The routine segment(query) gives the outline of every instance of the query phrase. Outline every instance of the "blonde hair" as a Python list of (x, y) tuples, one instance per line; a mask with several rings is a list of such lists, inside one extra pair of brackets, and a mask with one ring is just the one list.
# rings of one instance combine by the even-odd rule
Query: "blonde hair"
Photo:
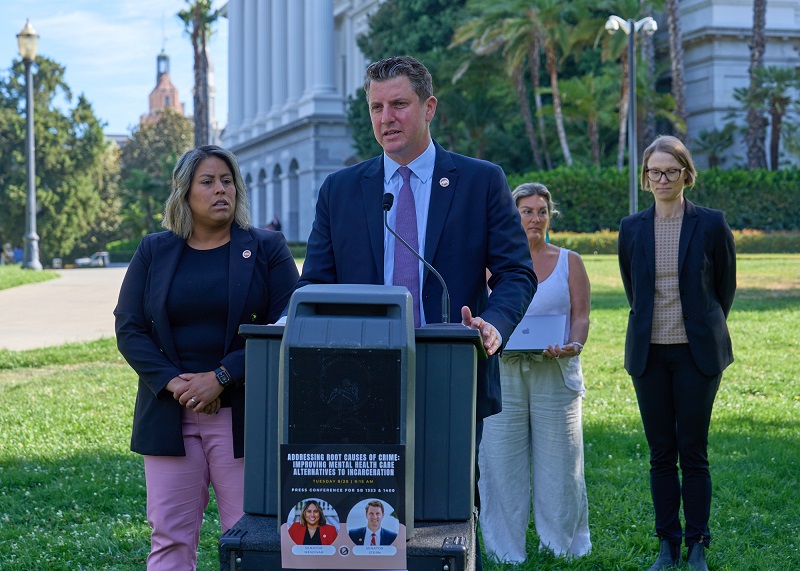
[(512, 196), (517, 206), (520, 200), (527, 197), (538, 195), (544, 197), (547, 205), (548, 213), (550, 217), (559, 216), (560, 212), (556, 208), (556, 204), (552, 199), (551, 194), (545, 185), (537, 182), (533, 182), (529, 183), (523, 183), (516, 187), (512, 193)]
[(644, 190), (650, 190), (649, 181), (646, 173), (649, 160), (653, 153), (658, 152), (666, 153), (674, 157), (679, 164), (685, 168), (684, 174), (686, 174), (685, 188), (691, 187), (696, 183), (697, 175), (691, 154), (687, 147), (677, 138), (673, 136), (661, 135), (656, 138), (645, 150), (643, 154), (642, 165), (640, 175), (640, 182)]
[(232, 174), (236, 191), (234, 220), (242, 229), (247, 229), (252, 226), (246, 187), (241, 175), (237, 160), (231, 152), (214, 145), (205, 145), (184, 153), (177, 162), (172, 174), (172, 187), (170, 195), (165, 203), (164, 216), (162, 226), (185, 239), (190, 238), (193, 232), (193, 224), (192, 213), (188, 202), (188, 198), (192, 182), (197, 168), (201, 161), (209, 157), (216, 157), (225, 162)]

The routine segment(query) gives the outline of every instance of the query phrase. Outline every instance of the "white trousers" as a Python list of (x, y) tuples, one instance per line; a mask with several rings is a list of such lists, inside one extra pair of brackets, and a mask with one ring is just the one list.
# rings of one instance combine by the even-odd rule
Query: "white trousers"
[(584, 475), (581, 394), (565, 386), (560, 366), (552, 358), (537, 362), (526, 356), (510, 355), (501, 359), (502, 412), (485, 419), (483, 435), (479, 457), (480, 475), (479, 486), (482, 503), (480, 522), (484, 546), (489, 555), (503, 562), (520, 563), (526, 561), (526, 533), (530, 519), (532, 501), (536, 530), (540, 538), (540, 549), (548, 549), (557, 555), (576, 557), (587, 554), (591, 549), (588, 521), (588, 503)]

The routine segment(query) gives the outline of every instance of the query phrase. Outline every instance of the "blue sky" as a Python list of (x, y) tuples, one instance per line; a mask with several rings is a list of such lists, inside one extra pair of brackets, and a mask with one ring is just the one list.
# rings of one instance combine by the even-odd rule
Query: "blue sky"
[[(106, 123), (105, 132), (117, 134), (128, 133), (139, 121), (140, 116), (148, 111), (148, 95), (155, 86), (157, 56), (163, 45), (170, 58), (171, 79), (177, 88), (188, 115), (192, 112), (193, 58), (190, 40), (183, 30), (183, 23), (174, 15), (186, 6), (186, 0), (2, 0), (0, 23), (0, 75), (6, 76), (13, 60), (19, 58), (16, 35), (22, 30), (28, 17), (40, 37), (38, 54), (49, 57), (66, 67), (66, 81), (75, 96), (82, 93), (91, 102), (96, 115)], [(216, 88), (215, 113), (220, 126), (227, 124), (227, 19), (219, 18), (210, 45)], [(226, 2), (214, 0), (213, 5), (217, 9)]]

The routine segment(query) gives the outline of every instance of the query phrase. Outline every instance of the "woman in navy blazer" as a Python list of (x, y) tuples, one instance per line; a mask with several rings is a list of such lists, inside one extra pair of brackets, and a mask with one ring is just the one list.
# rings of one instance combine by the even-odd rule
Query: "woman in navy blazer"
[(711, 490), (707, 445), (711, 412), (723, 370), (734, 360), (726, 322), (737, 288), (734, 239), (722, 212), (697, 206), (684, 198), (684, 188), (693, 186), (697, 175), (688, 149), (676, 137), (660, 136), (644, 151), (640, 183), (655, 195), (654, 206), (621, 220), (618, 248), (622, 280), (631, 309), (629, 316), (625, 350), (625, 367), (633, 381), (650, 453), (650, 480), (658, 536), (662, 545), (659, 556), (649, 571), (660, 571), (680, 562), (683, 533), (678, 511), (683, 500), (689, 568), (699, 571), (707, 571), (704, 554), (710, 540), (709, 526)]
[(200, 527), (209, 498), (209, 484), (214, 485), (223, 533), (243, 515), (244, 365), (244, 339), (237, 334), (240, 323), (272, 323), (277, 319), (295, 287), (299, 275), (282, 233), (252, 229), (246, 191), (234, 154), (215, 146), (204, 146), (182, 155), (174, 169), (172, 190), (165, 207), (164, 232), (144, 237), (126, 272), (115, 313), (118, 348), (139, 377), (130, 449), (144, 455), (148, 521), (152, 528), (148, 570), (195, 570)]

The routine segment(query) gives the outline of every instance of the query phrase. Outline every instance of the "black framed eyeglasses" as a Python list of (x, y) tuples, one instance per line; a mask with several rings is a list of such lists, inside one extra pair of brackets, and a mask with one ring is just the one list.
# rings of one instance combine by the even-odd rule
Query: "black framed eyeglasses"
[(645, 171), (649, 180), (655, 182), (659, 182), (664, 175), (669, 182), (674, 182), (678, 180), (687, 167), (685, 167), (678, 169), (669, 169), (665, 171), (654, 169), (646, 169)]

